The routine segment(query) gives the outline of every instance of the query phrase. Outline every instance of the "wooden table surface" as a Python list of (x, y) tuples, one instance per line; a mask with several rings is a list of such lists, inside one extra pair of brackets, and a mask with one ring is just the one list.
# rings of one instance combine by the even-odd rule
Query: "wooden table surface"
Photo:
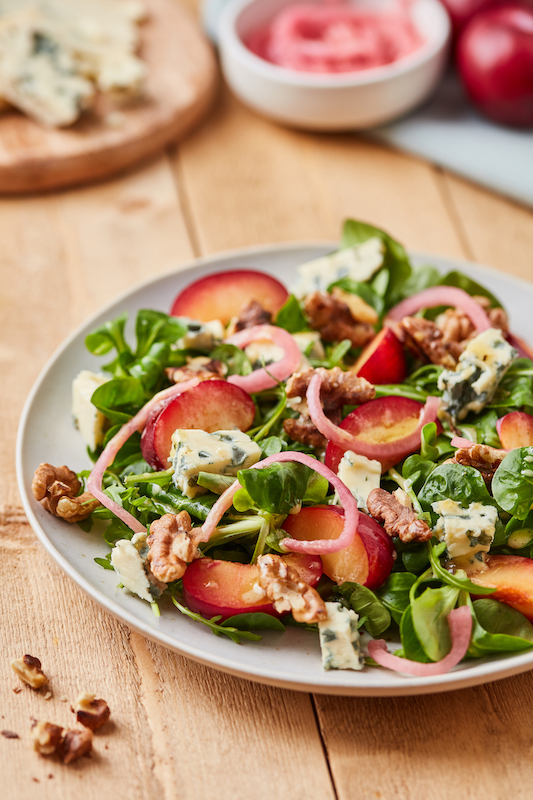
[[(24, 517), (16, 483), (14, 457), (16, 429), (23, 402), (44, 362), (72, 329), (105, 302), (139, 282), (204, 254), (262, 243), (338, 237), (341, 220), (348, 216), (374, 222), (414, 249), (472, 259), (525, 278), (533, 278), (533, 213), (427, 164), (348, 135), (313, 135), (284, 130), (254, 115), (223, 90), (212, 114), (192, 137), (157, 160), (112, 182), (57, 194), (0, 200), (1, 409), (0, 582), (0, 728), (18, 732), (20, 740), (0, 737), (0, 796), (5, 800), (41, 798), (99, 800), (118, 796), (134, 800), (282, 800), (350, 798), (380, 800), (522, 800), (531, 797), (533, 776), (533, 673), (467, 690), (417, 698), (365, 699), (317, 696), (263, 687), (198, 665), (149, 642), (103, 612), (47, 557)], [(96, 735), (94, 756), (67, 767), (33, 753), (28, 738), (32, 716), (66, 724), (72, 721), (69, 705), (81, 690), (94, 691), (110, 703), (113, 722)], [(8, 661), (25, 653), (38, 656), (52, 679), (53, 698), (48, 701), (25, 685), (20, 693)]]

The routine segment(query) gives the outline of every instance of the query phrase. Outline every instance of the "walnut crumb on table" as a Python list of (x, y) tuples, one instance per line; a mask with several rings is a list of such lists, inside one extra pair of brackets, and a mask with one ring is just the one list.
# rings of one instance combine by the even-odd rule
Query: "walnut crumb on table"
[(21, 680), (33, 688), (38, 689), (48, 684), (49, 680), (42, 670), (40, 660), (30, 655), (26, 654), (22, 658), (13, 660), (10, 665), (13, 670)]

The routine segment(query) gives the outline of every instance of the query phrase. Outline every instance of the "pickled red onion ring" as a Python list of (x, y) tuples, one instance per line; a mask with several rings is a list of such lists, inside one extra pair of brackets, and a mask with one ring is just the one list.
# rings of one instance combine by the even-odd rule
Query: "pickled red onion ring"
[[(344, 525), (341, 534), (335, 539), (327, 539), (311, 541), (300, 541), (288, 537), (283, 539), (281, 544), (290, 551), (316, 555), (339, 552), (352, 544), (356, 535), (359, 519), (359, 513), (356, 500), (342, 481), (325, 465), (311, 457), (302, 453), (291, 451), (287, 451), (270, 456), (254, 465), (251, 469), (262, 469), (279, 462), (294, 461), (304, 464), (327, 479), (336, 489), (341, 504), (344, 508)], [(201, 529), (200, 541), (207, 542), (213, 533), (225, 512), (231, 507), (235, 493), (241, 486), (237, 481), (220, 496), (210, 511)]]
[(280, 360), (271, 364), (266, 368), (261, 368), (245, 376), (237, 375), (228, 376), (227, 381), (239, 387), (250, 394), (259, 392), (275, 387), (278, 381), (284, 381), (294, 373), (301, 361), (301, 353), (296, 342), (290, 333), (279, 327), (268, 325), (259, 325), (237, 332), (224, 341), (241, 349), (255, 341), (267, 339), (284, 349), (284, 357)]
[(387, 443), (382, 443), (366, 441), (341, 428), (333, 423), (324, 413), (320, 399), (320, 391), (322, 380), (321, 370), (317, 369), (309, 384), (306, 397), (310, 416), (314, 425), (329, 441), (345, 450), (351, 450), (359, 455), (372, 459), (379, 460), (400, 459), (420, 448), (421, 444), (421, 433), (425, 424), (436, 421), (440, 402), (440, 398), (429, 396), (420, 414), (419, 422), (415, 430), (407, 436)]
[(530, 345), (522, 340), (511, 333), (506, 334), (506, 338), (510, 345), (514, 347), (518, 351), (519, 357), (523, 358), (524, 357), (533, 360), (533, 350)]
[(492, 325), (484, 309), (466, 292), (458, 287), (444, 286), (435, 286), (422, 291), (404, 300), (395, 306), (388, 312), (386, 320), (399, 321), (406, 316), (411, 316), (423, 309), (439, 306), (455, 307), (460, 309), (467, 315), (478, 332), (490, 329)]
[(368, 642), (368, 650), (370, 657), (380, 665), (395, 671), (419, 677), (428, 677), (447, 673), (461, 661), (466, 654), (469, 646), (472, 628), (472, 615), (467, 605), (452, 610), (448, 617), (452, 646), (450, 651), (442, 660), (432, 663), (421, 663), (396, 656), (388, 652), (385, 640), (376, 640)]
[(451, 439), (451, 445), (456, 448), (461, 449), (467, 449), (473, 447), (476, 443), (469, 440), (463, 437), (456, 436)]
[(180, 394), (195, 386), (200, 382), (197, 377), (190, 380), (176, 384), (160, 392), (144, 405), (136, 415), (126, 423), (122, 427), (108, 443), (97, 460), (89, 476), (87, 483), (87, 491), (131, 529), (136, 533), (145, 532), (146, 528), (132, 515), (105, 494), (102, 490), (102, 482), (105, 471), (113, 462), (118, 452), (125, 443), (135, 432), (143, 430), (152, 411), (162, 402)]

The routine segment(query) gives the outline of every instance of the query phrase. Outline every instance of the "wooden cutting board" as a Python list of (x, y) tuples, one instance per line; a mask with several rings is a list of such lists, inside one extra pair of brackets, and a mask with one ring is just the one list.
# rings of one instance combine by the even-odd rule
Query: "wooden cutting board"
[(47, 129), (14, 110), (0, 115), (0, 193), (23, 193), (60, 188), (105, 178), (157, 153), (169, 143), (185, 136), (209, 108), (217, 87), (217, 68), (213, 52), (188, 10), (183, 8), (176, 0), (145, 0), (150, 15), (142, 26), (141, 55), (149, 67), (145, 98), (115, 112), (108, 106), (86, 114), (69, 129)]

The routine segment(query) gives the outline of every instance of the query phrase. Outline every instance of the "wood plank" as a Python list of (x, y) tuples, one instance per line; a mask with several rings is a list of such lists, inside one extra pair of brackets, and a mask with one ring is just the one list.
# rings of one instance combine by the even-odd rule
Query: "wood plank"
[(424, 163), (349, 135), (313, 135), (281, 128), (245, 109), (226, 89), (213, 113), (196, 135), (183, 143), (175, 160), (175, 169), (183, 180), (191, 205), (190, 213), (202, 252), (209, 253), (229, 248), (278, 241), (338, 238), (341, 221), (350, 216), (368, 221), (385, 228), (409, 247), (454, 256), (464, 255), (460, 240), (445, 207), (438, 174)]
[(444, 179), (449, 196), (452, 210), (456, 217), (457, 223), (462, 228), (471, 257), (480, 262), (528, 280), (533, 280), (533, 210), (515, 203), (450, 174), (446, 173)]

